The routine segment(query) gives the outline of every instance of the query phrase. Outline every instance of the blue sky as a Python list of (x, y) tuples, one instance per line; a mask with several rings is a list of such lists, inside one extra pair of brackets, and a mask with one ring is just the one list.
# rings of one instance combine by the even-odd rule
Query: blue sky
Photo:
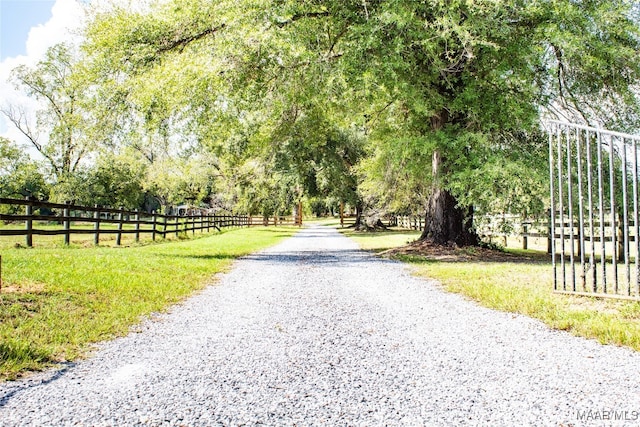
[[(0, 0), (0, 107), (16, 106), (25, 111), (31, 122), (35, 120), (35, 112), (39, 107), (36, 99), (27, 95), (23, 90), (15, 87), (10, 78), (12, 69), (20, 65), (34, 66), (44, 56), (48, 47), (63, 42), (77, 43), (80, 36), (78, 30), (83, 24), (85, 15), (81, 3), (76, 0)], [(4, 115), (0, 113), (0, 135), (21, 144), (26, 142), (25, 138), (14, 126), (10, 124)]]
[(0, 62), (8, 57), (13, 57), (26, 54), (26, 45), (27, 37), (31, 28), (46, 23), (52, 16), (51, 10), (55, 2), (54, 0), (0, 0)]

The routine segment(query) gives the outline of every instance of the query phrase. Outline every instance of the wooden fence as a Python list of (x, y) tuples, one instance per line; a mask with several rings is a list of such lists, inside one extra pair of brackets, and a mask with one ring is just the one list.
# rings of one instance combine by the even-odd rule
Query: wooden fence
[[(551, 254), (551, 232), (548, 213), (546, 218), (534, 219), (524, 219), (520, 216), (511, 214), (474, 217), (474, 225), (479, 236), (484, 242), (500, 244), (505, 247), (521, 247), (525, 249), (532, 249), (545, 250)], [(624, 252), (622, 247), (626, 235), (626, 241), (633, 243), (636, 239), (633, 220), (625, 227), (622, 216), (618, 216), (614, 223), (610, 215), (603, 216), (604, 221), (601, 228), (600, 219), (591, 219), (595, 231), (592, 235), (588, 230), (581, 235), (580, 221), (572, 220), (556, 211), (555, 218), (555, 240), (565, 241), (564, 254), (570, 254), (572, 245), (575, 254), (580, 257), (582, 250), (581, 241), (592, 242), (605, 242), (607, 254), (616, 253), (619, 260)], [(424, 216), (392, 216), (387, 219), (390, 226), (397, 226), (403, 228), (420, 231), (424, 230)], [(598, 246), (595, 250), (595, 255), (601, 255), (601, 250)], [(557, 253), (562, 252), (561, 246), (559, 243), (556, 248)]]
[(150, 235), (153, 241), (158, 236), (165, 238), (173, 234), (177, 236), (183, 233), (208, 232), (225, 228), (251, 226), (253, 218), (246, 215), (220, 214), (204, 214), (180, 216), (141, 212), (137, 210), (131, 211), (100, 207), (88, 207), (69, 204), (58, 204), (25, 199), (26, 200), (0, 198), (0, 206), (10, 206), (10, 211), (23, 213), (0, 214), (0, 221), (7, 223), (24, 223), (23, 229), (0, 227), (0, 236), (24, 236), (27, 247), (33, 246), (33, 235), (63, 235), (65, 245), (70, 243), (72, 234), (93, 234), (93, 244), (99, 244), (101, 236), (107, 234), (115, 235), (115, 245), (121, 245), (123, 235), (130, 234), (134, 236), (136, 242), (140, 240), (140, 236), (144, 234)]
[[(506, 247), (513, 247), (517, 246), (526, 249), (534, 248), (541, 250), (545, 250), (550, 253), (551, 244), (548, 219), (534, 220), (536, 219), (524, 219), (518, 215), (499, 215), (497, 216), (486, 216), (476, 217), (474, 225), (478, 234), (483, 241), (502, 245)], [(425, 220), (424, 216), (413, 215), (415, 216), (392, 216), (386, 219), (389, 225), (423, 232), (425, 224)]]
[(297, 223), (295, 216), (283, 216), (279, 215), (266, 217), (267, 216), (257, 216), (253, 215), (248, 217), (249, 226), (256, 226), (260, 225), (265, 226), (301, 226), (302, 224)]

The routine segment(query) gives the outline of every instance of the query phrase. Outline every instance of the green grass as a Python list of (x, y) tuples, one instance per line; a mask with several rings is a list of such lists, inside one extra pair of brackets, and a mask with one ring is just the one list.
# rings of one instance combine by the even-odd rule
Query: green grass
[(196, 239), (124, 248), (98, 247), (83, 248), (79, 247), (10, 248), (1, 250), (3, 287), (0, 293), (0, 379), (14, 378), (29, 370), (38, 370), (57, 362), (77, 359), (87, 352), (94, 343), (124, 334), (145, 316), (163, 310), (210, 283), (214, 274), (226, 270), (235, 258), (271, 245), (296, 232), (298, 228), (270, 227), (232, 230)]
[[(446, 291), (462, 294), (484, 306), (503, 311), (522, 314), (541, 320), (552, 328), (569, 331), (576, 335), (597, 340), (602, 343), (627, 346), (640, 352), (640, 302), (561, 295), (553, 293), (551, 261), (539, 253), (528, 262), (521, 258), (510, 261), (485, 261), (476, 259), (460, 261), (441, 261), (420, 256), (412, 256), (400, 255), (395, 258), (411, 265), (416, 275), (422, 277), (436, 279)], [(403, 244), (398, 233), (362, 233), (346, 232), (346, 234), (358, 242), (363, 249), (378, 251)], [(508, 251), (521, 255), (525, 254), (522, 250), (518, 251)], [(530, 251), (526, 255), (536, 255)]]
[(363, 232), (359, 232), (349, 229), (340, 230), (344, 234), (355, 239), (361, 248), (365, 250), (379, 252), (386, 250), (403, 246), (416, 240), (420, 237), (421, 232), (419, 231), (392, 228), (386, 231)]

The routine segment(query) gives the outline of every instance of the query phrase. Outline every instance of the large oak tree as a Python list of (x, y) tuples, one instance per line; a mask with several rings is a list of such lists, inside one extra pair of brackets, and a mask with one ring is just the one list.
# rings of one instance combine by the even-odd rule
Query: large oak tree
[(522, 136), (535, 130), (541, 115), (552, 114), (603, 125), (637, 124), (637, 84), (639, 73), (640, 32), (632, 2), (621, 0), (532, 0), (436, 0), (428, 1), (372, 0), (175, 0), (158, 3), (149, 14), (120, 10), (97, 16), (88, 33), (88, 48), (97, 63), (112, 68), (113, 81), (134, 88), (152, 79), (159, 88), (167, 74), (180, 85), (164, 91), (162, 107), (192, 123), (198, 137), (222, 148), (233, 129), (252, 130), (246, 143), (259, 148), (249, 152), (270, 155), (282, 140), (282, 129), (299, 129), (308, 112), (323, 110), (332, 127), (362, 130), (379, 150), (403, 148), (425, 160), (410, 172), (430, 189), (426, 210), (426, 226), (423, 236), (438, 243), (476, 244), (478, 238), (473, 231), (474, 202), (466, 196), (485, 181), (470, 182), (471, 172), (491, 162), (498, 165), (532, 149)]

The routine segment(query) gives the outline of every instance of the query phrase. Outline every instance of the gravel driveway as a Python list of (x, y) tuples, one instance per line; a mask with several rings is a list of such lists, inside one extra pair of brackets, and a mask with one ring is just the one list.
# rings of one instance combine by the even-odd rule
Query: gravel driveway
[(436, 283), (414, 278), (402, 264), (373, 257), (358, 250), (354, 243), (328, 227), (312, 226), (273, 248), (239, 260), (232, 271), (221, 276), (219, 282), (163, 314), (145, 322), (126, 337), (102, 344), (91, 358), (26, 380), (0, 384), (0, 426), (158, 426), (268, 425), (429, 426), (479, 425), (483, 426), (640, 425), (640, 354), (549, 330), (536, 320), (482, 308), (461, 297), (441, 291)]

